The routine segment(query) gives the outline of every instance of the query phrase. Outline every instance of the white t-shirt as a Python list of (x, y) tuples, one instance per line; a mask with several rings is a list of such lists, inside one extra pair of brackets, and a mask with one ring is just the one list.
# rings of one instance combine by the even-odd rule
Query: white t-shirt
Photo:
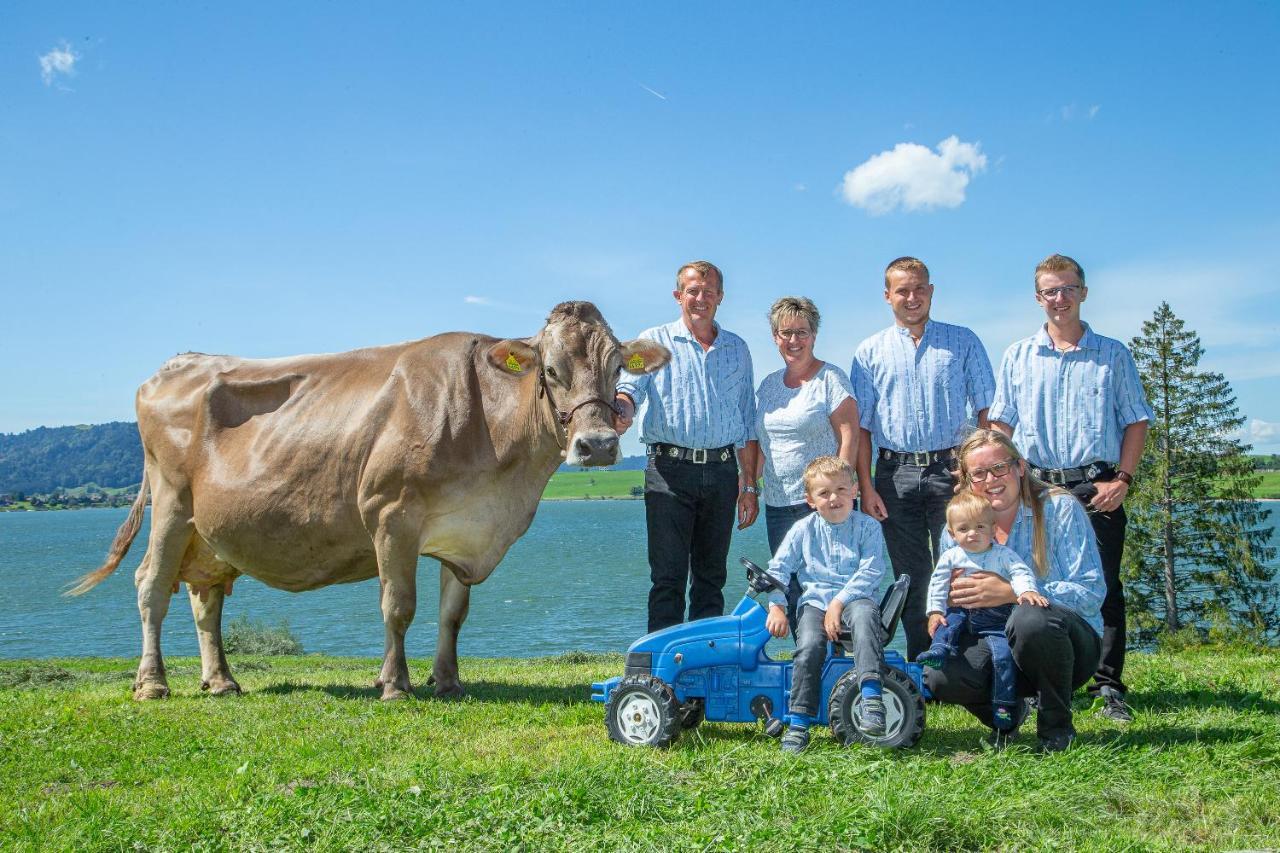
[(830, 421), (831, 414), (847, 399), (854, 398), (849, 378), (840, 368), (824, 362), (815, 375), (797, 388), (788, 388), (783, 381), (785, 369), (769, 374), (761, 383), (756, 393), (756, 433), (765, 459), (763, 499), (767, 505), (786, 506), (805, 502), (803, 471), (808, 462), (819, 456), (836, 454), (838, 442)]

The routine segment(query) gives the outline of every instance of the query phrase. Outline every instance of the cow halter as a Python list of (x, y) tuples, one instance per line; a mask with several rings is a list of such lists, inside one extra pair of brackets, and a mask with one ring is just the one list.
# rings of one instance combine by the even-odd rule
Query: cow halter
[(598, 397), (588, 398), (578, 403), (567, 411), (559, 409), (551, 395), (546, 378), (544, 369), (539, 368), (538, 376), (539, 380), (538, 398), (545, 396), (550, 404), (553, 412), (559, 425), (565, 430), (564, 440), (561, 440), (557, 429), (557, 442), (563, 451), (566, 447), (568, 434), (567, 427), (577, 411), (588, 405), (595, 404), (603, 405), (612, 413), (616, 413), (617, 409), (614, 404)]

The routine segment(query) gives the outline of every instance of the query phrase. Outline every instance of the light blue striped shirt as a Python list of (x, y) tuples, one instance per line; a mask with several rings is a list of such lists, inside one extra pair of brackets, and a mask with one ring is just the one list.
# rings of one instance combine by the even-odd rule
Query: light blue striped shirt
[(1084, 323), (1084, 334), (1075, 350), (1064, 352), (1057, 351), (1044, 325), (1033, 335), (1010, 346), (1001, 362), (995, 398), (988, 413), (989, 420), (1002, 422), (1014, 428), (1013, 442), (1034, 466), (1046, 468), (1074, 468), (1098, 461), (1115, 464), (1119, 461), (1124, 429), (1134, 422), (1153, 419), (1132, 355), (1121, 341), (1096, 334)]
[(1009, 547), (993, 542), (984, 552), (971, 553), (959, 546), (953, 546), (943, 551), (929, 581), (926, 613), (945, 613), (950, 592), (953, 569), (962, 569), (962, 577), (978, 572), (986, 572), (998, 575), (1011, 583), (1014, 593), (1019, 596), (1030, 591), (1038, 591), (1035, 576), (1025, 561)]
[[(1047, 497), (1044, 506), (1044, 519), (1049, 568), (1044, 576), (1037, 575), (1038, 588), (1050, 601), (1075, 611), (1101, 636), (1102, 631), (1101, 604), (1107, 592), (1094, 530), (1084, 507), (1071, 494), (1059, 493)], [(1030, 566), (1034, 567), (1032, 508), (1022, 504), (1005, 545), (1015, 552)], [(940, 536), (940, 550), (955, 546), (955, 541), (945, 528)]]
[[(815, 512), (795, 522), (786, 535), (769, 564), (768, 573), (785, 588), (793, 574), (797, 575), (803, 590), (797, 608), (809, 604), (825, 611), (833, 599), (839, 599), (843, 605), (860, 598), (875, 599), (888, 566), (883, 533), (879, 522), (855, 509), (845, 521), (837, 525), (832, 525)], [(769, 596), (770, 603), (786, 606), (785, 594), (774, 591)]]
[(830, 420), (831, 415), (844, 401), (854, 396), (847, 374), (833, 365), (824, 362), (816, 374), (797, 388), (789, 388), (784, 384), (785, 368), (766, 376), (756, 391), (756, 413), (755, 432), (764, 455), (764, 502), (772, 506), (788, 506), (805, 502), (803, 471), (808, 462), (819, 456), (836, 454), (838, 441)]
[(754, 383), (750, 353), (745, 341), (716, 324), (717, 335), (711, 348), (705, 351), (680, 318), (672, 323), (645, 330), (639, 337), (660, 343), (671, 352), (671, 359), (665, 369), (639, 376), (626, 375), (616, 389), (630, 396), (638, 408), (645, 407), (641, 421), (640, 440), (646, 444), (661, 442), (697, 449), (710, 449), (732, 444), (740, 448), (755, 437)]
[(968, 328), (929, 320), (918, 345), (914, 344), (908, 329), (894, 325), (866, 339), (857, 348), (850, 373), (855, 397), (859, 403), (861, 427), (869, 431), (876, 446), (902, 452), (932, 451), (953, 447), (962, 442), (968, 426), (967, 404), (975, 414), (990, 405), (995, 385), (990, 362), (978, 337)]

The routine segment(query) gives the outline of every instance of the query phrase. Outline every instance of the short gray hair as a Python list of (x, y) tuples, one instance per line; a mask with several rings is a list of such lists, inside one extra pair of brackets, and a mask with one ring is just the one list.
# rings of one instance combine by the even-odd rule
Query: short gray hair
[(815, 304), (809, 298), (802, 296), (787, 296), (779, 299), (773, 304), (768, 315), (772, 331), (775, 335), (782, 320), (789, 317), (798, 317), (805, 320), (809, 324), (811, 333), (816, 334), (820, 323), (820, 314)]

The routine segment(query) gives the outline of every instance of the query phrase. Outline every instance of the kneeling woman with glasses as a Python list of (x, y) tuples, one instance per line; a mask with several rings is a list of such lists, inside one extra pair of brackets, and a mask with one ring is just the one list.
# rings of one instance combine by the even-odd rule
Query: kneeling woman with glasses
[[(989, 501), (995, 512), (995, 539), (1015, 551), (1034, 571), (1049, 608), (1017, 604), (1005, 628), (1011, 651), (1019, 672), (1019, 693), (1038, 697), (1037, 732), (1042, 750), (1055, 751), (1067, 748), (1075, 737), (1070, 703), (1073, 690), (1088, 681), (1100, 661), (1101, 607), (1106, 591), (1094, 533), (1084, 508), (1071, 494), (1035, 479), (1010, 439), (995, 430), (978, 429), (959, 447), (958, 491), (967, 489)], [(998, 745), (1007, 735), (992, 727), (991, 685), (993, 676), (990, 650), (982, 637), (971, 635), (960, 638), (958, 652), (940, 669), (926, 671), (927, 683), (936, 700), (962, 705), (993, 730), (993, 743)], [(997, 575), (979, 574), (953, 580), (950, 603), (964, 608), (985, 608), (1018, 602), (1010, 583)], [(944, 530), (941, 545), (943, 549), (955, 544)]]

